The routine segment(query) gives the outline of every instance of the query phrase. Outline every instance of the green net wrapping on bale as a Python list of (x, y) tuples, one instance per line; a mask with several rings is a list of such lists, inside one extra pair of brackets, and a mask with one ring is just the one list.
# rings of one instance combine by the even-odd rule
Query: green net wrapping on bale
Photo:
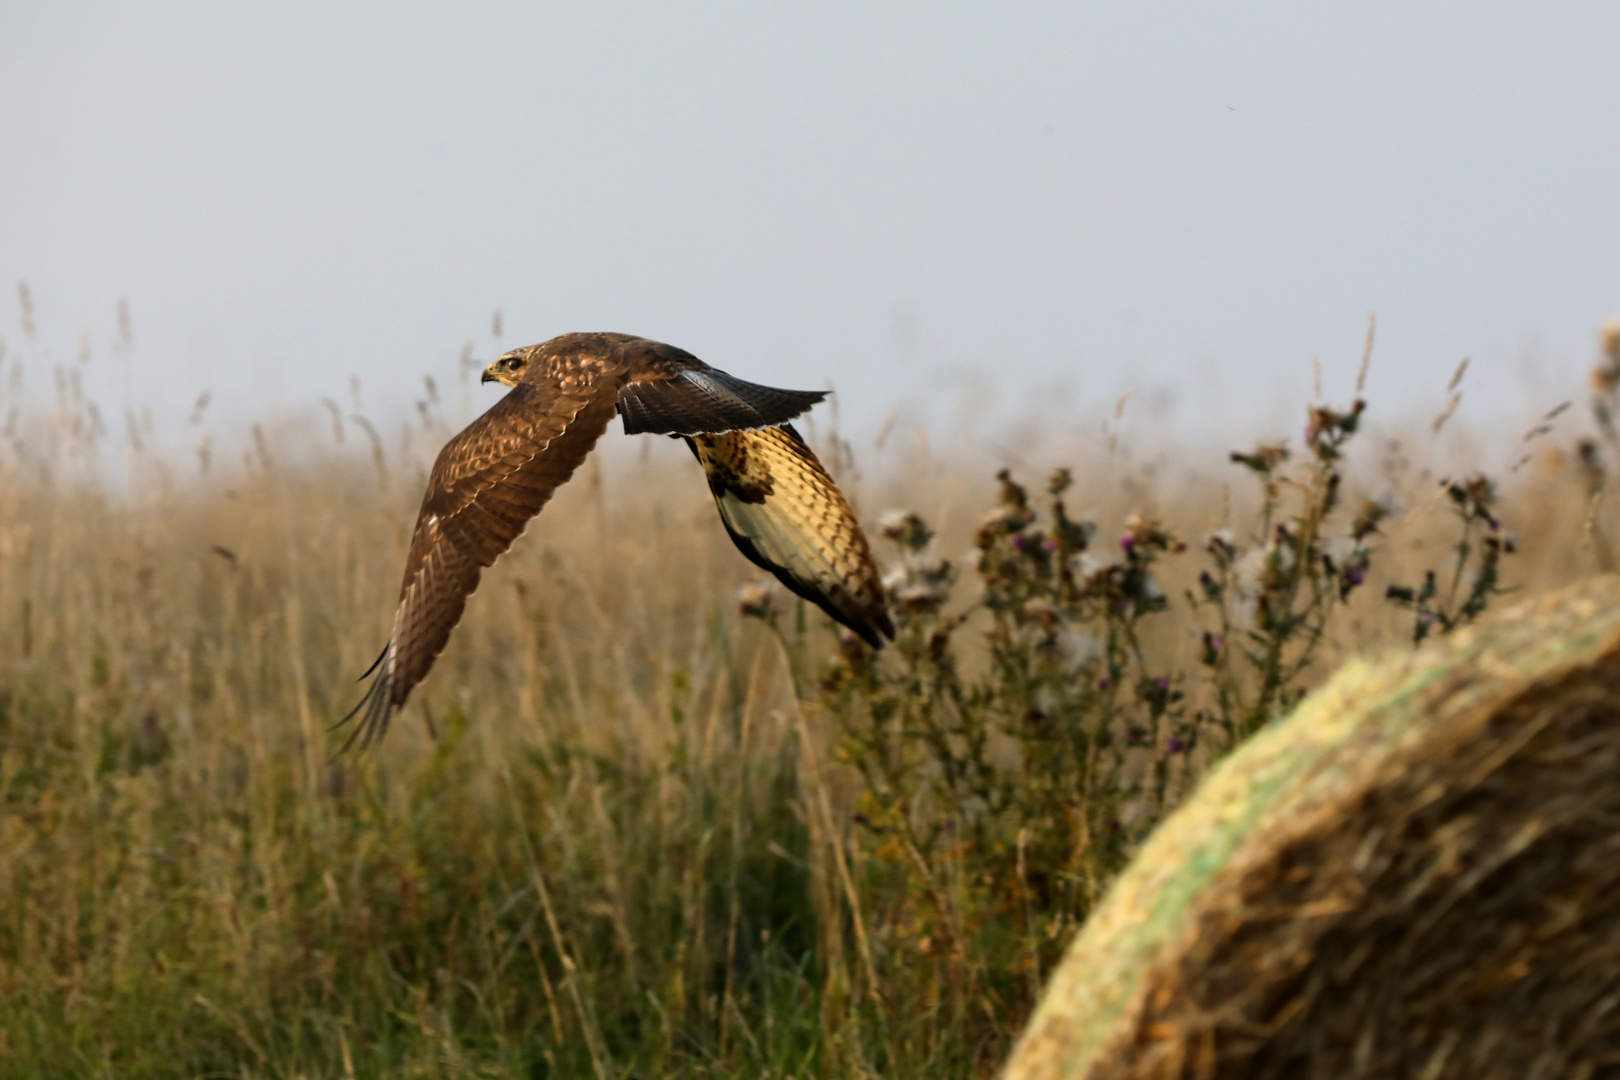
[(1154, 834), (1088, 922), (1054, 975), (1006, 1070), (1007, 1080), (1150, 1078), (1620, 1078), (1620, 581), (1608, 578), (1511, 610), (1492, 622), (1399, 658), (1348, 664), (1285, 721), (1257, 736), (1214, 770), (1193, 797)]

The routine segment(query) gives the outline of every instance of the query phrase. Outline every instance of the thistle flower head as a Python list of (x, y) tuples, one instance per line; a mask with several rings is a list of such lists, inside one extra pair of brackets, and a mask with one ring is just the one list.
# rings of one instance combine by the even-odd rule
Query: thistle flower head
[(772, 588), (768, 582), (761, 580), (746, 584), (738, 590), (737, 597), (739, 611), (743, 616), (768, 620), (773, 612), (773, 601)]

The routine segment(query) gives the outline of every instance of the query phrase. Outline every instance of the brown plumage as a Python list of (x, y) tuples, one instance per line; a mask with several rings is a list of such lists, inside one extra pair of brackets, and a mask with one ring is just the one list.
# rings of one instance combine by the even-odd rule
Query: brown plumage
[(682, 350), (628, 334), (570, 334), (506, 354), (487, 368), (482, 381), (500, 381), (514, 389), (443, 447), (433, 467), (410, 547), (390, 640), (371, 670), (375, 680), (345, 722), (360, 714), (360, 722), (349, 741), (367, 744), (384, 734), (389, 718), (427, 673), (446, 643), (485, 567), (493, 564), (580, 464), (617, 414), (626, 432), (684, 436), (705, 470), (728, 533), (746, 556), (876, 647), (894, 634), (869, 546), (842, 495), (788, 422), (825, 397), (821, 392), (783, 390), (752, 384), (718, 371)]

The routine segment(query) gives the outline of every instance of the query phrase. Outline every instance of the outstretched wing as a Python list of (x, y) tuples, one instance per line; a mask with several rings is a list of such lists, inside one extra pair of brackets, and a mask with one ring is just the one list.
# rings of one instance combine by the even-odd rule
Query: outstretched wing
[(688, 437), (687, 441), (705, 470), (723, 522), (736, 545), (752, 562), (770, 571), (793, 592), (812, 602), (877, 648), (895, 633), (869, 545), (846, 501), (807, 445), (790, 425), (765, 429)]
[(362, 700), (345, 720), (363, 714), (345, 749), (357, 740), (366, 746), (384, 734), (391, 712), (404, 704), (413, 687), (425, 677), (462, 615), (467, 597), (477, 588), (481, 570), (494, 562), (584, 460), (615, 414), (614, 386), (590, 379), (573, 379), (566, 385), (523, 381), (442, 449), (433, 468), (409, 550), (399, 603), (388, 643), (374, 667), (374, 680)]
[(619, 388), (619, 406), (625, 434), (693, 435), (755, 429), (785, 424), (825, 398), (826, 392), (786, 390), (749, 382), (711, 367), (684, 350), (645, 339), (629, 338), (620, 343), (619, 359), (626, 369)]

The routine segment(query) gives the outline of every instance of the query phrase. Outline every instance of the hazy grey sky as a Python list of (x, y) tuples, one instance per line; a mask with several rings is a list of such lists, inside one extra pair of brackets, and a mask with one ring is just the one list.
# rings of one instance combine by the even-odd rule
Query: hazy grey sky
[[(0, 3), (0, 281), (29, 280), (39, 313), (41, 351), (72, 361), (83, 326), (103, 372), (119, 296), (134, 310), (136, 397), (161, 402), (165, 383), (187, 401), (205, 386), (235, 415), (306, 406), (362, 377), (371, 409), (409, 408), (425, 372), (453, 381), (462, 341), (475, 337), (480, 356), (573, 329), (619, 329), (666, 339), (742, 376), (776, 384), (838, 387), (845, 413), (873, 426), (897, 403), (942, 411), (964, 382), (997, 380), (1003, 408), (1070, 399), (1092, 410), (1127, 386), (1172, 388), (1184, 423), (1259, 415), (1308, 391), (1312, 352), (1347, 386), (1369, 310), (1381, 319), (1373, 404), (1432, 400), (1461, 356), (1473, 356), (1471, 407), (1506, 417), (1578, 392), (1599, 320), (1620, 308), (1620, 4), (1451, 2), (943, 4), (73, 3)], [(13, 301), (0, 305), (0, 337), (23, 346)], [(504, 309), (505, 337), (490, 341), (489, 313)]]

